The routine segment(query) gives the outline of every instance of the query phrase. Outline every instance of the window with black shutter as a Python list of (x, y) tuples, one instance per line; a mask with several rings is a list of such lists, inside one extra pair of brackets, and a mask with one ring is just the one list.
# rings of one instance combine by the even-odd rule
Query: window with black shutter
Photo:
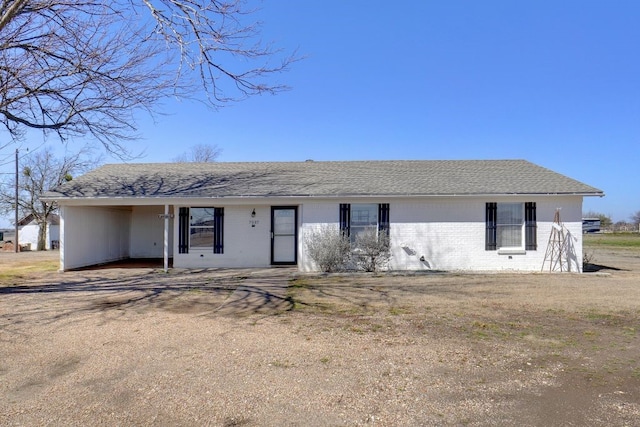
[(389, 204), (387, 203), (385, 204), (379, 204), (378, 223), (378, 231), (386, 233), (388, 236), (389, 232), (389, 227), (390, 223), (389, 216)]
[(224, 208), (214, 208), (214, 253), (219, 254), (223, 254), (223, 238), (224, 212)]
[(354, 242), (357, 234), (367, 229), (373, 228), (380, 232), (385, 231), (388, 235), (390, 226), (389, 211), (389, 204), (384, 203), (382, 204), (340, 204), (340, 230)]
[(496, 250), (501, 248), (514, 249), (537, 250), (537, 237), (536, 202), (516, 203), (500, 203), (490, 202), (486, 203), (485, 238), (485, 250)]
[(217, 254), (222, 254), (224, 250), (224, 208), (204, 207), (179, 207), (178, 234), (178, 252), (182, 254), (187, 254), (191, 250), (211, 250)]
[(537, 250), (537, 232), (536, 209), (536, 202), (526, 202), (525, 205), (525, 250)]
[(178, 239), (178, 253), (185, 254), (189, 252), (189, 208), (185, 207), (181, 207), (179, 210), (179, 221), (178, 228), (179, 226)]
[(340, 204), (340, 230), (344, 235), (349, 236), (350, 234), (350, 204)]
[(497, 203), (493, 203), (489, 202), (491, 203), (486, 203), (486, 229), (485, 250), (497, 250), (496, 237), (496, 223), (497, 207)]

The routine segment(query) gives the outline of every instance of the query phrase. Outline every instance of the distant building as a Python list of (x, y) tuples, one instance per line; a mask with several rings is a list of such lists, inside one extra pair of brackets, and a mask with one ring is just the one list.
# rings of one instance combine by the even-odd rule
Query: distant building
[(582, 222), (583, 233), (591, 233), (600, 232), (601, 225), (600, 220), (600, 218), (584, 218), (583, 217)]
[[(31, 250), (37, 250), (38, 238), (40, 226), (35, 220), (33, 215), (29, 214), (21, 219), (18, 223), (19, 229), (19, 243), (21, 246)], [(60, 237), (60, 220), (59, 216), (55, 214), (51, 214), (48, 219), (47, 234), (45, 246), (45, 250), (58, 249)]]
[(0, 242), (13, 241), (15, 236), (15, 232), (14, 229), (2, 228), (4, 229), (0, 229)]

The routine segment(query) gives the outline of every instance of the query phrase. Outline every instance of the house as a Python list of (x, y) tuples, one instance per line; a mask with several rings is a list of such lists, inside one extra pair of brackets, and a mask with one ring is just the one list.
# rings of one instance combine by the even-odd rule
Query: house
[[(33, 214), (29, 214), (18, 221), (19, 241), (20, 246), (32, 250), (36, 250), (38, 245), (38, 238), (40, 227)], [(58, 215), (54, 214), (50, 214), (47, 220), (47, 224), (45, 250), (57, 249), (60, 238), (60, 219)]]
[(392, 270), (510, 270), (541, 271), (556, 209), (561, 209), (564, 231), (571, 240), (565, 271), (582, 271), (582, 204), (584, 196), (604, 196), (600, 190), (524, 160), (467, 160), (461, 161), (332, 161), (150, 164), (114, 164), (106, 165), (66, 183), (46, 195), (45, 200), (56, 200), (60, 206), (61, 269), (65, 270), (129, 258), (163, 258), (167, 269), (171, 258), (177, 268), (295, 266), (303, 272), (318, 269), (307, 253), (305, 237), (325, 224), (332, 224), (351, 235), (369, 227), (389, 233), (392, 256), (388, 268)]

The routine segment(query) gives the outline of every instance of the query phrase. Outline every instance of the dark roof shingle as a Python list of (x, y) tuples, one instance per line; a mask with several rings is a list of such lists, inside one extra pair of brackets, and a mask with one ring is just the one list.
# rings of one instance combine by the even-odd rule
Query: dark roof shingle
[(46, 195), (48, 199), (88, 198), (236, 197), (303, 196), (307, 197), (380, 195), (385, 196), (540, 194), (568, 194), (601, 195), (603, 191), (524, 160), (462, 160), (454, 161), (436, 160), (430, 161), (349, 161), (176, 163), (132, 164), (108, 164), (64, 184)]

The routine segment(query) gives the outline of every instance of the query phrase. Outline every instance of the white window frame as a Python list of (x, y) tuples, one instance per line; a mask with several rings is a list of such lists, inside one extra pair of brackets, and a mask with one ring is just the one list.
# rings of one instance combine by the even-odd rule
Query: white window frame
[[(501, 203), (499, 202), (495, 205), (497, 206), (496, 219), (496, 246), (498, 250), (503, 252), (508, 251), (525, 251), (526, 240), (525, 235), (525, 204), (522, 202), (505, 202)], [(520, 244), (516, 246), (502, 246), (501, 232), (500, 228), (514, 227), (519, 225), (520, 229)], [(518, 206), (520, 211), (520, 223), (510, 222), (501, 222), (501, 207), (504, 209), (507, 205), (512, 206)]]
[[(355, 203), (350, 205), (350, 240), (352, 244), (355, 244), (358, 233), (366, 230), (372, 228), (376, 230), (376, 234), (377, 236), (379, 224), (379, 204), (369, 203)], [(370, 220), (366, 221), (364, 219), (360, 219), (361, 225), (356, 222), (354, 212), (365, 212), (365, 206), (367, 211), (372, 212), (375, 219), (375, 223)]]
[[(195, 207), (189, 207), (189, 249), (191, 250), (200, 251), (204, 250), (206, 251), (213, 250), (214, 246), (214, 235), (215, 225), (214, 220), (215, 214), (214, 207), (208, 207), (199, 206)], [(193, 214), (194, 210), (210, 210), (211, 214), (209, 221), (210, 225), (193, 225)], [(210, 241), (208, 245), (202, 245), (194, 246), (192, 238), (194, 234), (194, 230), (203, 230), (201, 231), (209, 230), (211, 235)]]

